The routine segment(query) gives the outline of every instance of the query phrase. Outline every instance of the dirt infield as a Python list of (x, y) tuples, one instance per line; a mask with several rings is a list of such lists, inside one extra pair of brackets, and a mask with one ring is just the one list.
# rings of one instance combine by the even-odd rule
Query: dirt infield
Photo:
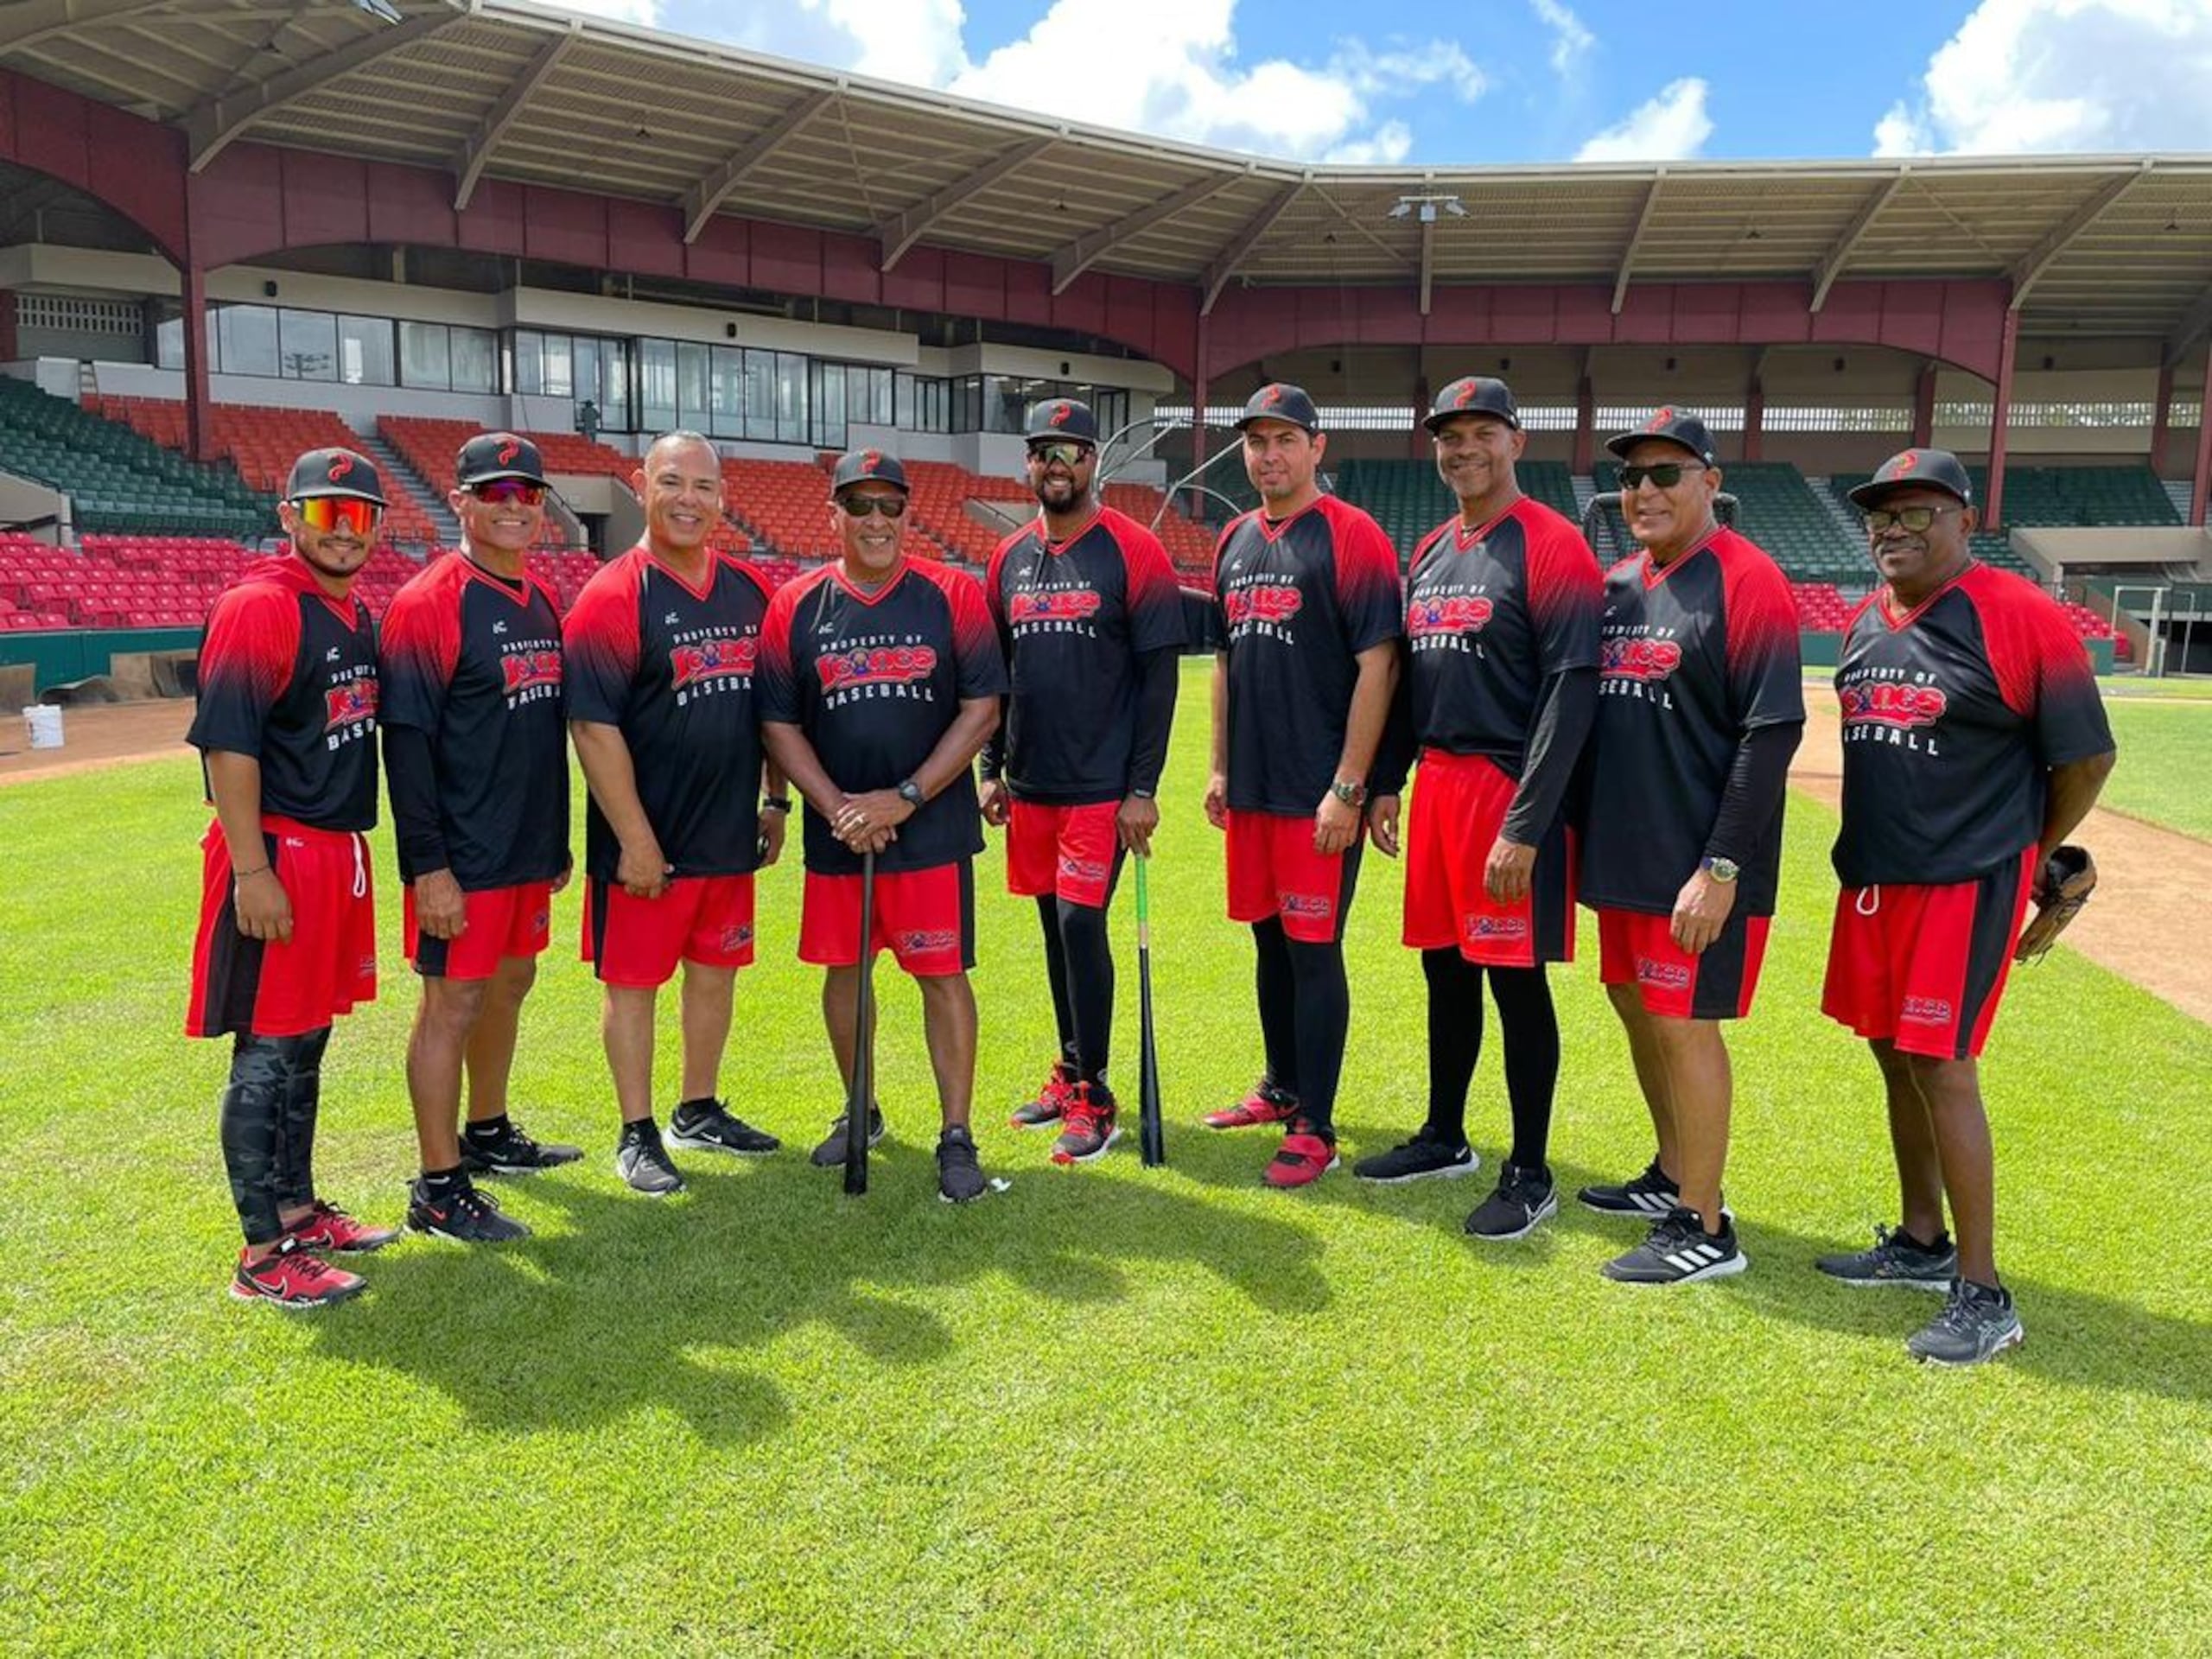
[(25, 724), (19, 716), (0, 717), (0, 785), (37, 778), (58, 776), (185, 753), (184, 738), (192, 717), (193, 703), (185, 698), (94, 705), (64, 709), (65, 746), (59, 749), (30, 749)]

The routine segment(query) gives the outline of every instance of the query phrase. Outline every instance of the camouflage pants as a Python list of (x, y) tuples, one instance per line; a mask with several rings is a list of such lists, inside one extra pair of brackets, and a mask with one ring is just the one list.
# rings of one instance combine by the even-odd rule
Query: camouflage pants
[(331, 1033), (329, 1027), (289, 1038), (264, 1038), (242, 1033), (236, 1037), (229, 1082), (220, 1099), (220, 1139), (232, 1195), (248, 1245), (273, 1244), (283, 1233), (283, 1212), (310, 1205), (315, 1196), (312, 1157), (320, 1090), (320, 1064)]

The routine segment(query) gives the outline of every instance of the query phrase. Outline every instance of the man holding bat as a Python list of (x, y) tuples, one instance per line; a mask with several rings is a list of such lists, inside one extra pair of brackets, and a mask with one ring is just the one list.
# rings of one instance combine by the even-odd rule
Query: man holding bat
[[(886, 946), (918, 983), (944, 1124), (937, 1151), (942, 1198), (965, 1203), (988, 1192), (969, 1125), (978, 1020), (968, 973), (974, 961), (972, 858), (982, 845), (971, 762), (996, 727), (1007, 677), (981, 588), (970, 577), (905, 556), (901, 537), (910, 486), (897, 458), (871, 448), (842, 456), (833, 473), (831, 518), (842, 546), (840, 560), (780, 589), (768, 608), (759, 666), (763, 730), (770, 754), (806, 803), (800, 959), (825, 967), (823, 1014), (842, 1079), (851, 1087), (861, 981), (869, 956)], [(839, 1167), (846, 1158), (846, 1121), (842, 1115), (811, 1157), (817, 1166)], [(870, 938), (861, 938), (862, 854), (874, 854)], [(884, 1133), (880, 1107), (870, 1102), (868, 1142)]]
[(982, 752), (984, 819), (1007, 829), (1007, 887), (1037, 902), (1060, 1049), (1039, 1095), (1014, 1112), (1018, 1128), (1062, 1123), (1050, 1155), (1064, 1166), (1100, 1158), (1118, 1137), (1118, 1103), (1106, 1080), (1116, 978), (1105, 917), (1126, 852), (1147, 857), (1160, 815), (1154, 796), (1168, 748), (1185, 632), (1179, 593), (1164, 547), (1145, 526), (1100, 502), (1096, 493), (1097, 427), (1090, 407), (1058, 397), (1035, 404), (1027, 419), (1027, 480), (1041, 509), (1036, 520), (1002, 541), (991, 559), (984, 592), (1010, 671), (1005, 728)]

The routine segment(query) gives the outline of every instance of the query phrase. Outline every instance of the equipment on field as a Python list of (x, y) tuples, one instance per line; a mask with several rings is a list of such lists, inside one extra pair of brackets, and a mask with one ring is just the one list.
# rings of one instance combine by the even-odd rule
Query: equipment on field
[(1140, 984), (1141, 1039), (1140, 1102), (1140, 1142), (1141, 1162), (1147, 1168), (1165, 1165), (1164, 1134), (1152, 989), (1147, 871), (1149, 857), (1140, 854), (1136, 859), (1135, 896)]
[(856, 991), (854, 1043), (847, 1109), (843, 1191), (850, 1196), (867, 1192), (870, 1110), (874, 1094), (872, 1075), (874, 1007), (872, 987), (872, 942), (876, 855), (873, 850), (862, 853), (861, 880), (859, 979)]
[(2035, 880), (2032, 894), (2037, 909), (2021, 933), (2013, 953), (2015, 961), (2035, 962), (2045, 954), (2088, 901), (2097, 884), (2097, 871), (2089, 852), (2082, 847), (2068, 844), (2056, 848), (2044, 861)]

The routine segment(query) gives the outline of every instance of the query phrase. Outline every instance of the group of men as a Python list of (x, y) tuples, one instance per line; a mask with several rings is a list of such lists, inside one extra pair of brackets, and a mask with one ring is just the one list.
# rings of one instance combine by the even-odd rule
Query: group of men
[[(737, 973), (754, 955), (753, 875), (780, 857), (793, 791), (805, 803), (800, 959), (823, 967), (824, 1025), (849, 1085), (861, 975), (880, 949), (917, 980), (940, 1107), (939, 1196), (963, 1203), (988, 1192), (970, 1126), (976, 1043), (972, 864), (986, 824), (1004, 828), (1008, 889), (1036, 899), (1059, 1049), (1014, 1126), (1053, 1128), (1052, 1162), (1090, 1163), (1120, 1135), (1109, 1070), (1116, 976), (1105, 918), (1127, 855), (1149, 854), (1186, 634), (1182, 597), (1158, 538), (1102, 501), (1093, 412), (1063, 397), (1029, 412), (1025, 467), (1039, 511), (974, 580), (906, 551), (905, 467), (880, 449), (843, 455), (829, 480), (840, 557), (779, 589), (714, 543), (724, 505), (720, 456), (698, 434), (662, 436), (635, 474), (645, 537), (594, 575), (565, 620), (525, 566), (548, 487), (535, 447), (503, 432), (464, 445), (451, 498), (464, 543), (401, 589), (378, 637), (352, 589), (385, 505), (373, 466), (344, 449), (302, 456), (281, 510), (294, 555), (256, 569), (210, 617), (194, 728), (212, 802), (189, 1031), (235, 1039), (221, 1138), (245, 1238), (232, 1293), (306, 1307), (358, 1294), (364, 1281), (324, 1260), (391, 1241), (320, 1198), (311, 1174), (319, 1062), (334, 1017), (375, 994), (373, 916), (365, 832), (375, 821), (379, 726), (406, 898), (406, 950), (424, 985), (406, 1065), (422, 1158), (407, 1225), (463, 1243), (524, 1235), (474, 1179), (574, 1161), (581, 1149), (535, 1141), (506, 1111), (518, 1021), (569, 866), (566, 741), (588, 784), (582, 951), (604, 986), (603, 1038), (621, 1119), (616, 1166), (644, 1194), (682, 1189), (669, 1146), (755, 1156), (779, 1149), (717, 1095)], [(1280, 382), (1255, 392), (1238, 425), (1259, 507), (1230, 524), (1217, 550), (1208, 820), (1224, 834), (1228, 915), (1252, 927), (1263, 1071), (1246, 1098), (1205, 1118), (1214, 1129), (1282, 1126), (1263, 1179), (1297, 1189), (1337, 1166), (1335, 1107), (1351, 1008), (1343, 944), (1364, 844), (1407, 861), (1402, 934), (1427, 983), (1428, 1112), (1410, 1139), (1354, 1166), (1379, 1183), (1471, 1173), (1465, 1102), (1484, 1039), (1485, 981), (1498, 1013), (1512, 1141), (1470, 1235), (1518, 1240), (1556, 1211), (1548, 1150), (1561, 1046), (1546, 968), (1573, 958), (1577, 898), (1597, 912), (1601, 979), (1622, 1023), (1657, 1144), (1640, 1175), (1580, 1192), (1586, 1207), (1648, 1224), (1647, 1236), (1603, 1270), (1628, 1283), (1684, 1284), (1741, 1272), (1746, 1262), (1721, 1190), (1733, 1092), (1721, 1022), (1749, 1014), (1777, 897), (1786, 772), (1805, 721), (1794, 601), (1774, 562), (1716, 515), (1723, 473), (1704, 423), (1673, 408), (1611, 441), (1633, 555), (1605, 573), (1577, 527), (1518, 488), (1524, 435), (1510, 388), (1474, 376), (1444, 388), (1425, 423), (1458, 512), (1401, 561), (1376, 521), (1321, 489), (1326, 439), (1309, 395)], [(2085, 653), (2048, 597), (1972, 558), (1972, 486), (1955, 457), (1912, 449), (1858, 491), (1881, 585), (1852, 620), (1838, 674), (1846, 760), (1836, 920), (1824, 1009), (1870, 1041), (1885, 1084), (1904, 1214), (1868, 1250), (1818, 1263), (1843, 1281), (1944, 1289), (1945, 1309), (1910, 1345), (1921, 1358), (1971, 1363), (2019, 1340), (2020, 1322), (1994, 1268), (1990, 1139), (1975, 1071), (2041, 861), (2090, 807), (2113, 754)], [(654, 1006), (681, 968), (682, 1092), (663, 1135), (653, 1103)], [(810, 1160), (843, 1162), (842, 1116)]]

